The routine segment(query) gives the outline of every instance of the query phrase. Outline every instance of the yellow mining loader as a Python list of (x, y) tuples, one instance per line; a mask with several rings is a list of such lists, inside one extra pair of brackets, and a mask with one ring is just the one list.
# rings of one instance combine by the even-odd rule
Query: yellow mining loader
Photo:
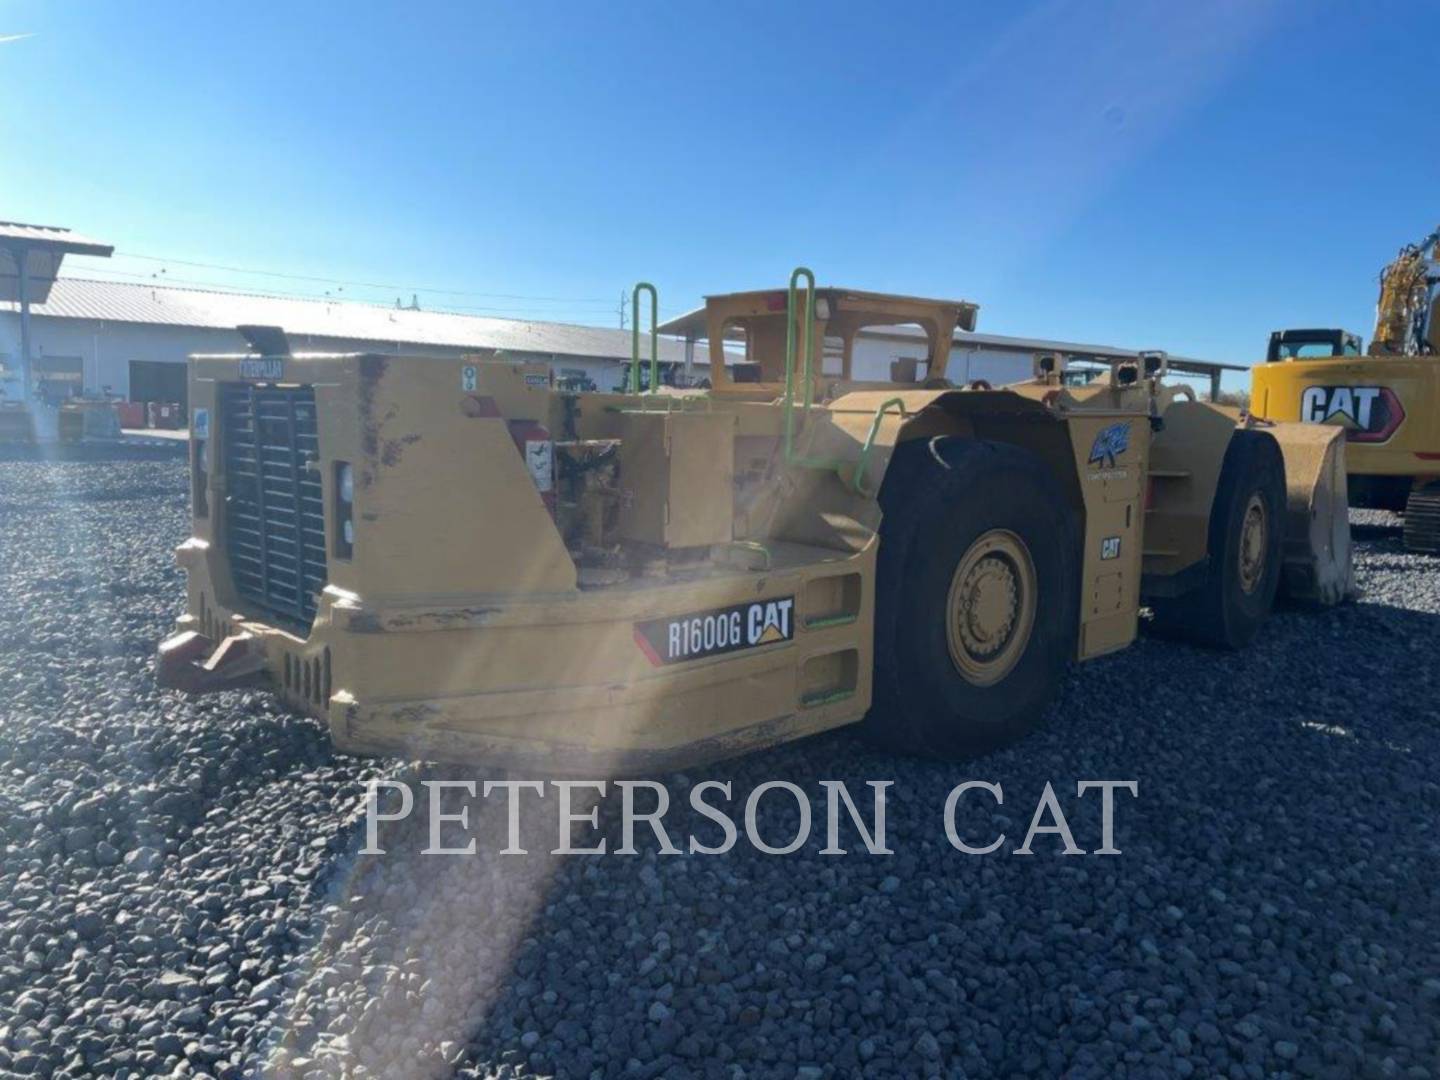
[(1406, 245), (1381, 273), (1375, 328), (1368, 352), (1358, 335), (1339, 329), (1294, 329), (1272, 332), (1265, 364), (1253, 368), (1251, 404), (1256, 417), (1338, 426), (1346, 431), (1350, 505), (1404, 513), (1404, 546), (1413, 551), (1440, 555), (1440, 354), (1440, 264), (1435, 260), (1439, 229), (1418, 243)]
[[(194, 356), (190, 366), (194, 534), (177, 551), (188, 576), (188, 607), (157, 661), (162, 683), (196, 692), (259, 681), (326, 724), (342, 750), (603, 775), (712, 760), (859, 721), (879, 740), (906, 751), (963, 756), (1020, 735), (1046, 707), (1070, 661), (1099, 657), (1131, 644), (1146, 603), (1160, 632), (1213, 646), (1240, 647), (1253, 638), (1280, 588), (1320, 604), (1342, 600), (1350, 583), (1342, 432), (1310, 424), (1254, 424), (1167, 381), (1164, 354), (1136, 354), (1086, 386), (1067, 385), (1059, 357), (1037, 356), (1032, 380), (1002, 388), (952, 385), (946, 367), (955, 332), (975, 327), (976, 305), (821, 287), (802, 267), (786, 288), (709, 297), (702, 309), (658, 329), (708, 342), (710, 389), (672, 392), (659, 385), (653, 288), (651, 296), (649, 392), (640, 393), (640, 327), (626, 393), (557, 392), (544, 368), (506, 362), (369, 355), (289, 355), (282, 343), (248, 356)], [(851, 378), (856, 333), (876, 325), (918, 325), (929, 340), (925, 364), (897, 364), (886, 383)], [(726, 347), (743, 341), (743, 365)]]

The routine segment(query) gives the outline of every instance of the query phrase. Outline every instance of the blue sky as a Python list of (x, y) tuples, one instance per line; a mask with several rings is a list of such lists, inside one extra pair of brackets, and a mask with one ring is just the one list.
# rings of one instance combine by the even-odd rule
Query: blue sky
[[(0, 218), (67, 225), (117, 244), (106, 272), (299, 293), (342, 290), (337, 295), (384, 300), (419, 291), (421, 305), (614, 324), (619, 293), (639, 277), (656, 281), (666, 314), (690, 308), (702, 294), (778, 284), (802, 261), (825, 283), (977, 300), (982, 330), (1146, 347), (1245, 363), (1258, 358), (1270, 329), (1289, 324), (1371, 329), (1376, 273), (1397, 247), (1440, 222), (1440, 159), (1425, 98), (1440, 7), (1236, 0), (1214, 4), (1047, 2), (998, 5), (720, 4), (88, 4), (0, 0), (0, 35), (34, 35), (1, 43)], [(133, 258), (134, 254), (275, 271), (329, 282), (270, 278)], [(74, 259), (75, 274), (103, 265)]]

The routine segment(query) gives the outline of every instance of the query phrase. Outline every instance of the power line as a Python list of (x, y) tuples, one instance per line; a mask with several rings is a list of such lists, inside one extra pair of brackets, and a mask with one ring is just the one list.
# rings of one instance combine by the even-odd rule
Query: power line
[[(232, 291), (224, 289), (219, 283), (183, 278), (163, 277), (120, 270), (109, 267), (84, 267), (84, 272), (124, 278), (138, 283), (161, 287), (172, 286), (185, 286), (219, 292)], [(442, 307), (424, 309), (432, 312), (461, 314), (469, 312), (518, 315), (522, 314), (546, 316), (551, 321), (557, 321), (556, 316), (563, 313), (554, 309), (455, 304), (451, 303)], [(385, 308), (391, 307), (389, 303), (366, 298), (294, 291), (275, 288), (261, 294), (282, 299), (295, 299), (319, 302), (356, 303)]]
[[(592, 306), (613, 311), (612, 301), (597, 297), (564, 297), (408, 286), (297, 274), (130, 252), (120, 250), (113, 257), (214, 270), (227, 273), (242, 273), (287, 280), (333, 285), (342, 293), (346, 285), (356, 288), (380, 290), (389, 293), (422, 292), (440, 295), (515, 300), (528, 302)], [(222, 291), (245, 288), (228, 283), (170, 276), (162, 267), (158, 274), (118, 270), (108, 265), (89, 265), (84, 268), (86, 273), (107, 274), (155, 284), (170, 284)], [(433, 307), (426, 310), (523, 315), (549, 317), (552, 321), (563, 312), (540, 308), (504, 305), (471, 305), (447, 303), (442, 307)], [(389, 307), (389, 301), (355, 296), (338, 296), (328, 291), (323, 294), (269, 288), (268, 295), (322, 301), (351, 301)], [(622, 330), (627, 324), (628, 297), (622, 291), (620, 321)], [(572, 312), (594, 318), (601, 311), (583, 312), (577, 307)], [(677, 310), (661, 312), (666, 319), (682, 313)], [(71, 258), (96, 259), (100, 257), (78, 255)]]
[(560, 303), (603, 303), (608, 306), (611, 301), (595, 297), (559, 297), (522, 294), (498, 293), (369, 282), (288, 273), (121, 251), (116, 251), (115, 256), (165, 264), (166, 263), (233, 273), (249, 274), (291, 280), (377, 289), (426, 292), (435, 294)]

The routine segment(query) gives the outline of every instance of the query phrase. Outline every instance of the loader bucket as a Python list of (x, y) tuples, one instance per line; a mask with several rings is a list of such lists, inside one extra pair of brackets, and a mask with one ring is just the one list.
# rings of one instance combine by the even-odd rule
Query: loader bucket
[(1269, 429), (1281, 448), (1286, 474), (1287, 506), (1281, 589), (1290, 600), (1325, 606), (1339, 604), (1354, 593), (1349, 523), (1344, 430), (1335, 426), (1279, 422)]

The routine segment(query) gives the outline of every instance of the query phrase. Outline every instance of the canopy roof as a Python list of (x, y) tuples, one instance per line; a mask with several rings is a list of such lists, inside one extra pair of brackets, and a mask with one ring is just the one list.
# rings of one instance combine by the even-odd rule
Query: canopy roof
[[(816, 303), (827, 302), (833, 310), (847, 309), (855, 313), (874, 309), (877, 325), (895, 324), (895, 310), (913, 307), (917, 318), (947, 310), (954, 310), (961, 328), (973, 329), (979, 305), (961, 300), (948, 300), (879, 293), (840, 287), (823, 287), (816, 290)], [(728, 308), (737, 301), (752, 300), (758, 305), (777, 312), (784, 311), (788, 297), (788, 289), (771, 289), (705, 296), (706, 305), (661, 324), (658, 329), (660, 333), (696, 341), (707, 336), (707, 310), (712, 304), (723, 302)], [(726, 327), (726, 340), (740, 340), (744, 337), (739, 327)]]
[(113, 254), (113, 247), (63, 228), (0, 221), (0, 301), (20, 302), (20, 266), (23, 258), (27, 279), (26, 301), (33, 304), (43, 303), (47, 300), (65, 254), (80, 254), (107, 257)]

